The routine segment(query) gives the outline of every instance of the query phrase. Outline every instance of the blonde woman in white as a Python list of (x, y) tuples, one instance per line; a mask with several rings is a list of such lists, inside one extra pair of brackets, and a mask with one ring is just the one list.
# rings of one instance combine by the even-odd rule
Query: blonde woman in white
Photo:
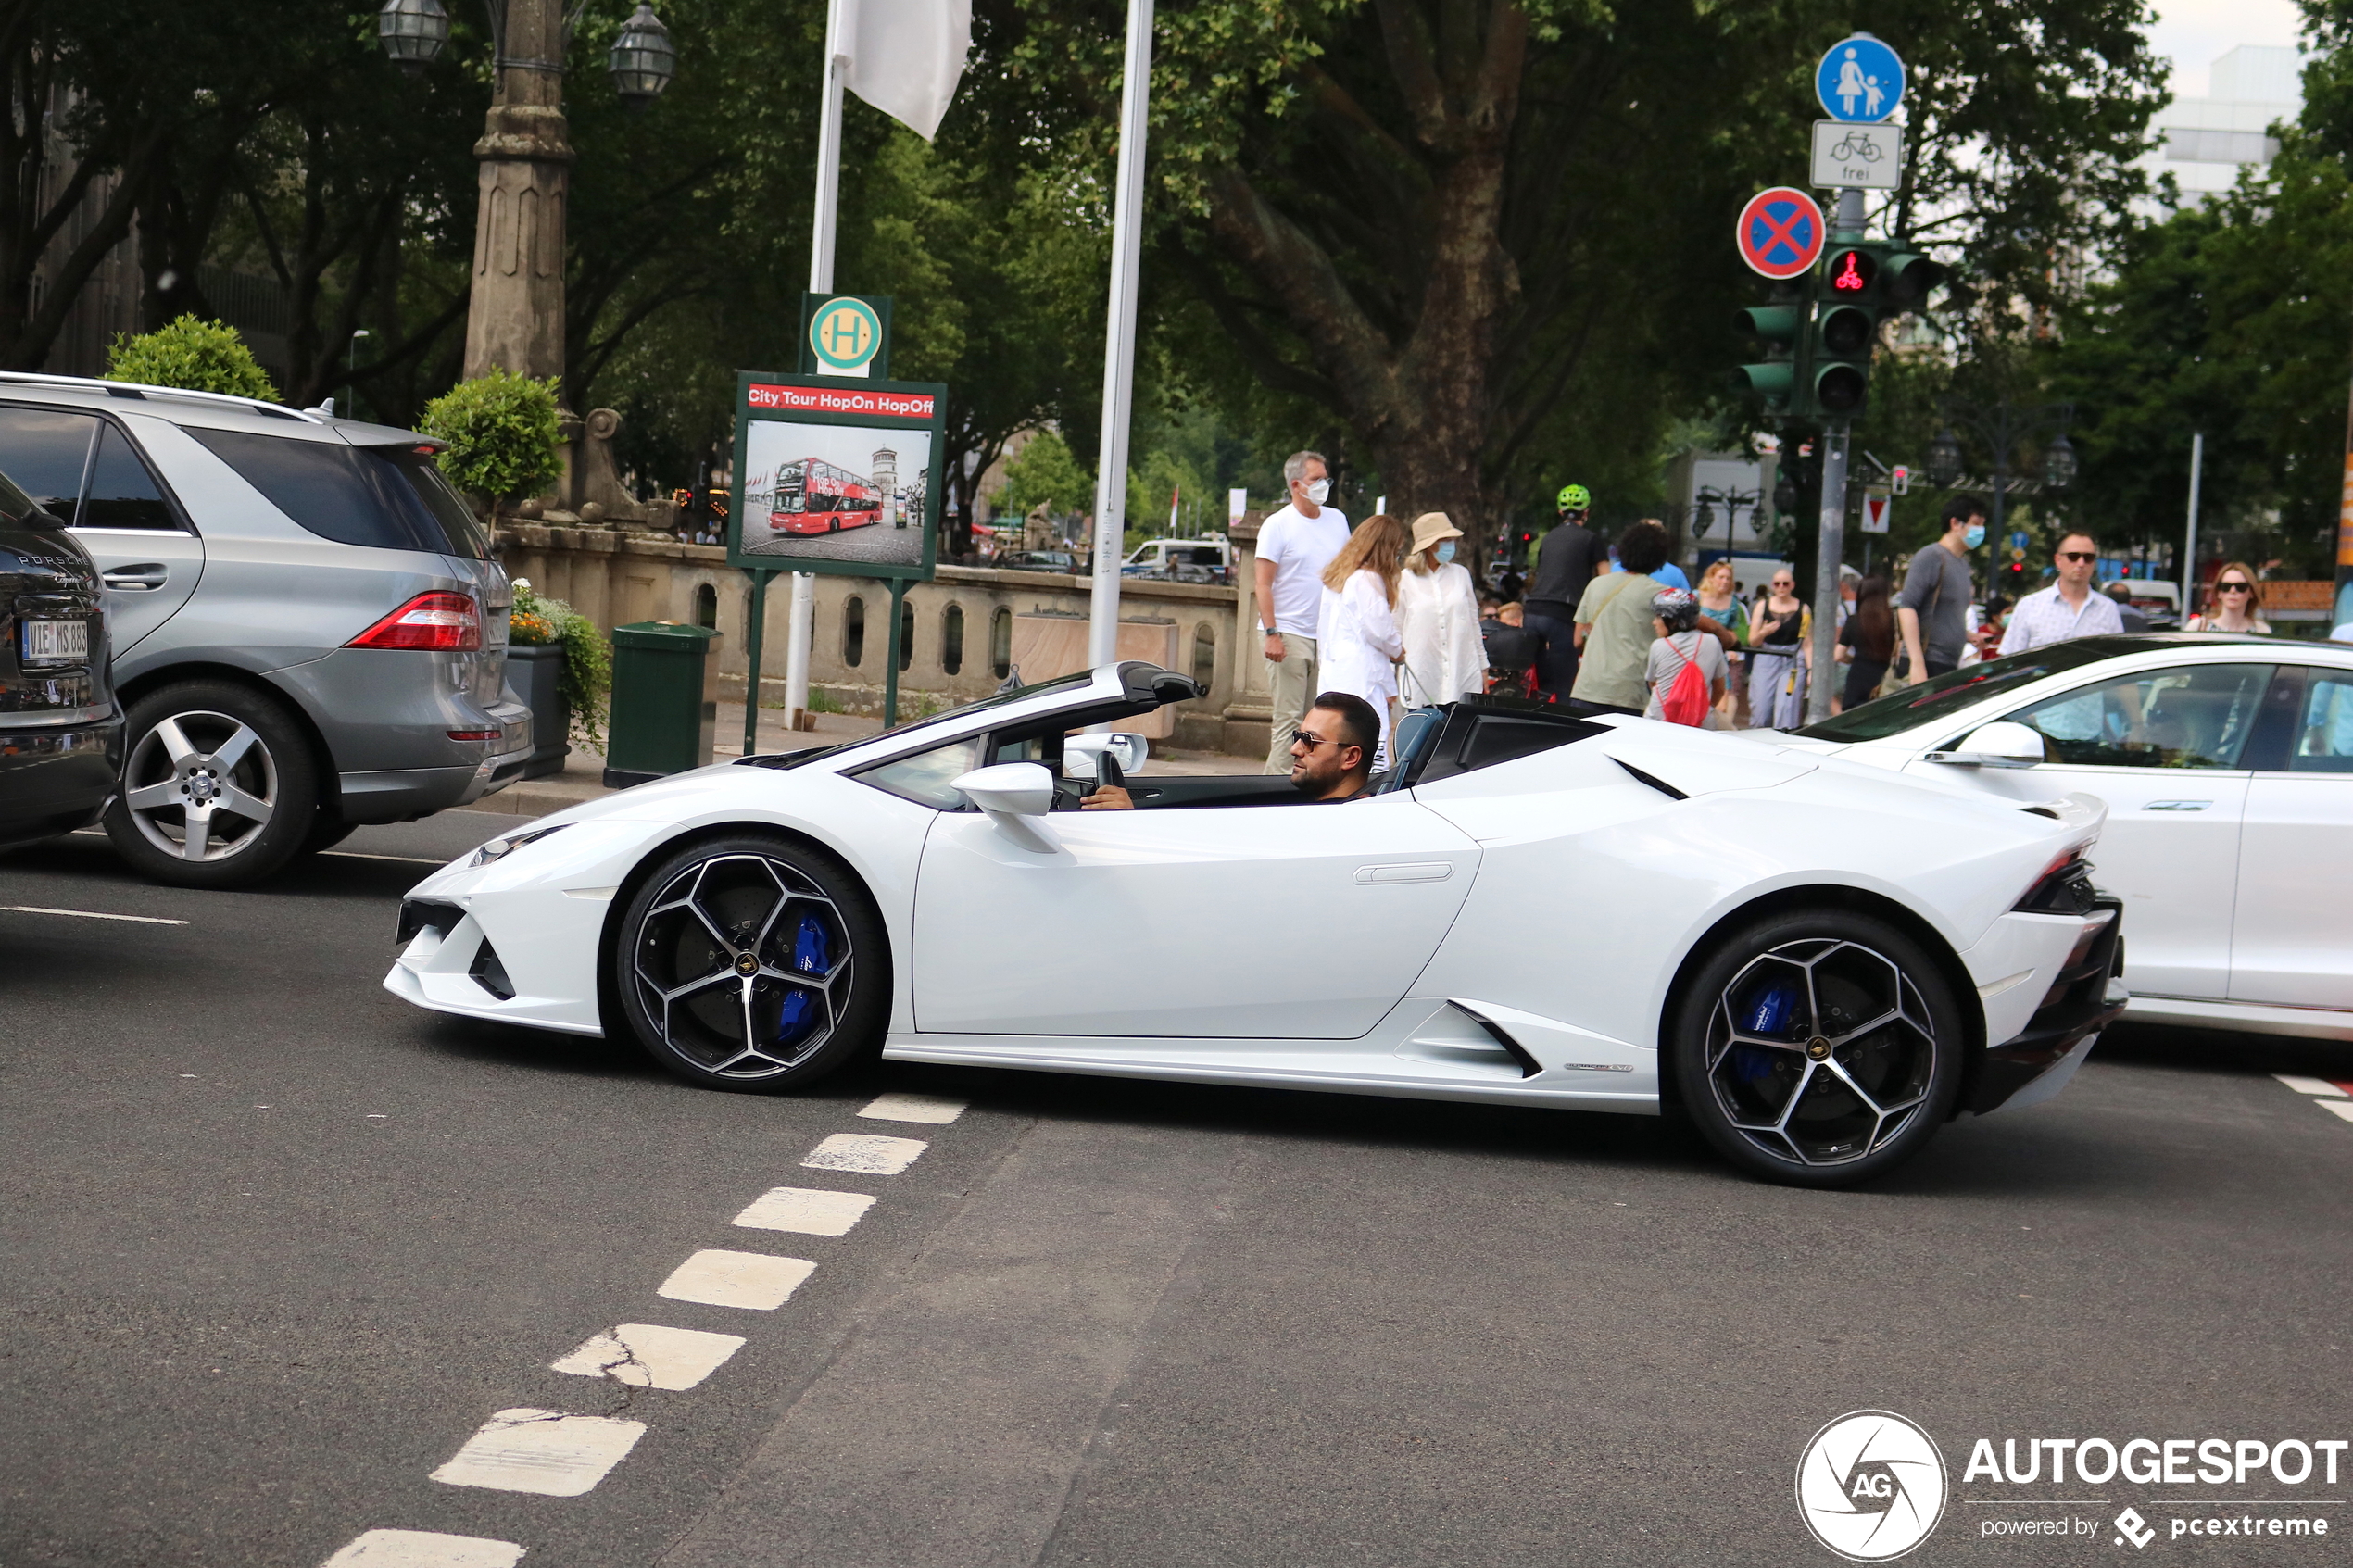
[(1466, 568), (1453, 561), (1461, 533), (1443, 512), (1428, 512), (1415, 519), (1406, 569), (1398, 581), (1395, 617), (1404, 650), (1399, 678), (1401, 702), (1406, 709), (1452, 702), (1485, 690), (1485, 658), (1473, 579)]
[(1399, 580), (1410, 539), (1402, 521), (1383, 512), (1361, 522), (1322, 574), (1323, 590), (1316, 644), (1319, 689), (1350, 693), (1366, 701), (1382, 721), (1374, 771), (1385, 771), (1397, 696), (1396, 666), (1404, 652), (1395, 616)]

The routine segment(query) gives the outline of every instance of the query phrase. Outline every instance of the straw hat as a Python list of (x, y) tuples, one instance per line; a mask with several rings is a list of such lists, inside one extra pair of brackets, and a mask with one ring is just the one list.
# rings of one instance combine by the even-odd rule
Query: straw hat
[(1422, 514), (1414, 521), (1412, 534), (1412, 552), (1418, 554), (1447, 539), (1464, 537), (1462, 531), (1454, 527), (1444, 512), (1432, 511)]

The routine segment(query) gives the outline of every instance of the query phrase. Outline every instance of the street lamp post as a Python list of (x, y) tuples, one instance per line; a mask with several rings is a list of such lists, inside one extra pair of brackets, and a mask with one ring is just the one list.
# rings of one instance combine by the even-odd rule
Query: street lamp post
[(352, 332), (347, 346), (347, 370), (346, 401), (346, 417), (356, 418), (356, 385), (352, 384), (356, 375), (356, 356), (359, 340), (372, 335), (368, 329), (359, 328)]
[(2078, 459), (2065, 433), (2073, 418), (2074, 405), (2063, 402), (2020, 408), (2006, 397), (1988, 407), (1946, 398), (1939, 403), (1941, 430), (1929, 447), (1928, 473), (1938, 488), (1954, 488), (1963, 477), (1964, 454), (1954, 426), (1958, 425), (1974, 433), (1992, 454), (1989, 531), (1996, 539), (2004, 537), (2011, 458), (2018, 444), (2047, 428), (2054, 433), (2042, 457), (2043, 488), (2053, 491), (2064, 490), (2074, 479)]
[[(536, 378), (560, 377), (564, 370), (563, 209), (573, 153), (561, 105), (564, 47), (587, 0), (485, 0), (496, 54), (494, 100), (475, 152), (482, 164), (464, 368), (468, 379), (496, 368)], [(639, 3), (612, 47), (608, 63), (618, 92), (635, 107), (662, 92), (674, 70), (675, 53), (666, 29), (648, 4)], [(449, 35), (449, 18), (438, 0), (386, 0), (379, 14), (379, 39), (387, 55), (408, 70), (421, 71), (441, 54)]]

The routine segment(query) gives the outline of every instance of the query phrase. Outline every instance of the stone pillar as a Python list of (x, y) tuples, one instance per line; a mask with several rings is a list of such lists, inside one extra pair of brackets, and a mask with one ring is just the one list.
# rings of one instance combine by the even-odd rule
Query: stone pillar
[(561, 376), (564, 370), (564, 211), (572, 151), (561, 107), (562, 0), (508, 0), (495, 98), (474, 154), (480, 161), (478, 217), (464, 365), (468, 379), (496, 368), (535, 377)]
[(1252, 510), (1229, 524), (1227, 533), (1230, 542), (1236, 596), (1228, 702), (1224, 710), (1226, 736), (1223, 750), (1238, 755), (1263, 754), (1271, 742), (1271, 668), (1265, 658), (1255, 596), (1255, 543), (1265, 514)]

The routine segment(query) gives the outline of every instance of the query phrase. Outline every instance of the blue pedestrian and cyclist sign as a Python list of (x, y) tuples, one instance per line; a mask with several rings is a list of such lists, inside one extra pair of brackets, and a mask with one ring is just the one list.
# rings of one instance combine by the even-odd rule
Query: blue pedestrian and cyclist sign
[(1904, 94), (1906, 78), (1903, 64), (1892, 47), (1869, 34), (1854, 34), (1832, 46), (1822, 57), (1816, 75), (1817, 95), (1825, 112), (1834, 119), (1858, 123), (1877, 123), (1893, 116)]
[(1736, 245), (1744, 262), (1768, 279), (1784, 280), (1803, 274), (1819, 259), (1826, 239), (1826, 226), (1821, 207), (1808, 193), (1789, 187), (1777, 187), (1758, 193), (1743, 207), (1736, 227)]

